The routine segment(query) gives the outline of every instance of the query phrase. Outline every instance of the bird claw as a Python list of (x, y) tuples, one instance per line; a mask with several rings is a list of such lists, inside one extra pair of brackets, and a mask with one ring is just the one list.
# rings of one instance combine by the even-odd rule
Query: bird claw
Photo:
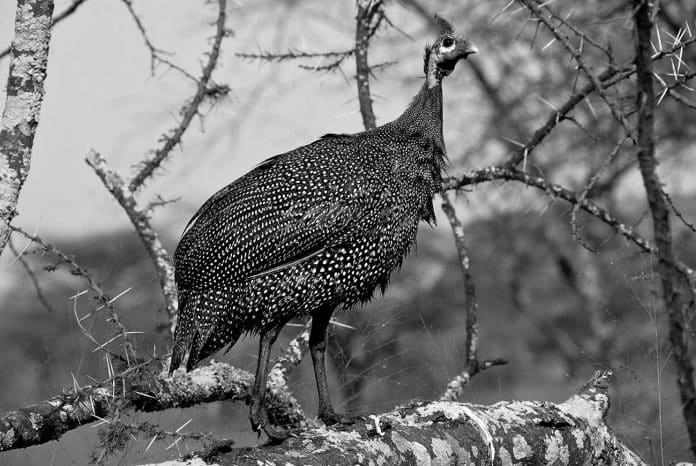
[(262, 430), (268, 437), (271, 443), (280, 443), (291, 437), (296, 437), (302, 430), (294, 429), (290, 429), (276, 428), (270, 423), (265, 406), (252, 406), (250, 414), (250, 419), (252, 430), (256, 432), (260, 439)]
[(323, 421), (328, 426), (336, 425), (338, 428), (347, 427), (354, 424), (359, 421), (367, 420), (367, 414), (363, 413), (337, 413), (332, 410), (330, 411), (326, 411), (319, 413), (319, 419)]

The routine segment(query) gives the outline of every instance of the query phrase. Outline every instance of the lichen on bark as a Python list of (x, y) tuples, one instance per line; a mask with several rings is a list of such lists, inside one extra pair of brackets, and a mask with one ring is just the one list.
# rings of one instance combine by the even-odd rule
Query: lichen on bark
[(54, 5), (52, 0), (18, 0), (15, 24), (15, 33), (12, 45), (10, 66), (6, 90), (6, 100), (0, 124), (0, 254), (4, 249), (10, 234), (9, 226), (16, 213), (16, 206), (20, 191), (29, 171), (31, 157), (35, 132), (38, 125), (41, 106), (43, 100), (50, 39), (51, 18)]

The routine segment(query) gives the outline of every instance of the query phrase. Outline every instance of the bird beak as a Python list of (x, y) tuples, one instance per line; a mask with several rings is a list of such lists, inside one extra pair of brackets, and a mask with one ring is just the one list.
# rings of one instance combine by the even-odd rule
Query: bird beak
[(465, 41), (462, 48), (462, 55), (465, 59), (468, 55), (474, 54), (479, 52), (479, 49), (472, 43), (468, 41)]

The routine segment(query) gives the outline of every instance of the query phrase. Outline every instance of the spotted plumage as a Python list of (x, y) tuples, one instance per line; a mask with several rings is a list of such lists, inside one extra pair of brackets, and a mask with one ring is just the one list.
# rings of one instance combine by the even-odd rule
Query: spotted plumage
[(426, 50), (426, 82), (407, 110), (396, 120), (370, 131), (354, 134), (329, 134), (310, 144), (270, 158), (211, 197), (192, 218), (175, 252), (175, 276), (179, 292), (179, 313), (170, 371), (185, 363), (187, 371), (202, 359), (227, 346), (232, 346), (243, 333), (259, 333), (262, 339), (252, 406), (252, 425), (263, 427), (272, 438), (282, 437), (281, 433), (269, 427), (262, 406), (270, 346), (284, 324), (293, 317), (311, 316), (314, 322), (310, 341), (320, 395), (320, 417), (328, 423), (339, 420), (330, 405), (324, 371), (325, 336), (329, 318), (336, 308), (348, 308), (370, 299), (378, 286), (384, 290), (394, 269), (398, 268), (414, 244), (419, 222), (435, 222), (432, 197), (439, 189), (446, 156), (442, 132), (442, 77), (450, 73), (458, 60), (476, 51), (467, 41), (455, 35), (452, 26), (442, 20), (442, 33), (436, 44)]

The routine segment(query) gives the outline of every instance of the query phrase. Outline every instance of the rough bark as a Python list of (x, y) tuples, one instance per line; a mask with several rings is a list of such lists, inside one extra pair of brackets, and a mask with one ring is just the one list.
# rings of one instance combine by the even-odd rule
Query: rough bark
[(374, 420), (354, 425), (350, 430), (338, 430), (324, 427), (314, 428), (280, 445), (235, 449), (219, 453), (208, 451), (203, 455), (172, 464), (271, 465), (313, 465), (400, 464), (428, 465), (529, 464), (578, 465), (585, 464), (640, 465), (646, 464), (619, 440), (605, 423), (609, 400), (607, 380), (611, 373), (599, 372), (577, 394), (561, 404), (526, 401), (507, 401), (488, 406), (443, 401), (411, 403), (379, 416), (381, 428), (376, 429)]
[(16, 213), (16, 206), (20, 191), (29, 171), (32, 148), (44, 94), (52, 15), (54, 5), (52, 0), (18, 0), (17, 5), (14, 39), (12, 45), (10, 66), (6, 94), (6, 103), (0, 123), (0, 255), (4, 249), (10, 236), (9, 226)]
[[(187, 373), (178, 370), (170, 377), (165, 373), (152, 368), (159, 368), (154, 360), (152, 365), (141, 366), (99, 386), (74, 387), (46, 401), (15, 411), (0, 414), (0, 451), (29, 447), (60, 438), (65, 432), (110, 416), (118, 410), (129, 408), (146, 411), (159, 411), (172, 408), (181, 408), (203, 403), (225, 400), (246, 402), (249, 396), (254, 377), (248, 372), (223, 363), (214, 362)], [(279, 423), (300, 424), (305, 419), (299, 404), (284, 386), (270, 387), (267, 398), (269, 415)]]

